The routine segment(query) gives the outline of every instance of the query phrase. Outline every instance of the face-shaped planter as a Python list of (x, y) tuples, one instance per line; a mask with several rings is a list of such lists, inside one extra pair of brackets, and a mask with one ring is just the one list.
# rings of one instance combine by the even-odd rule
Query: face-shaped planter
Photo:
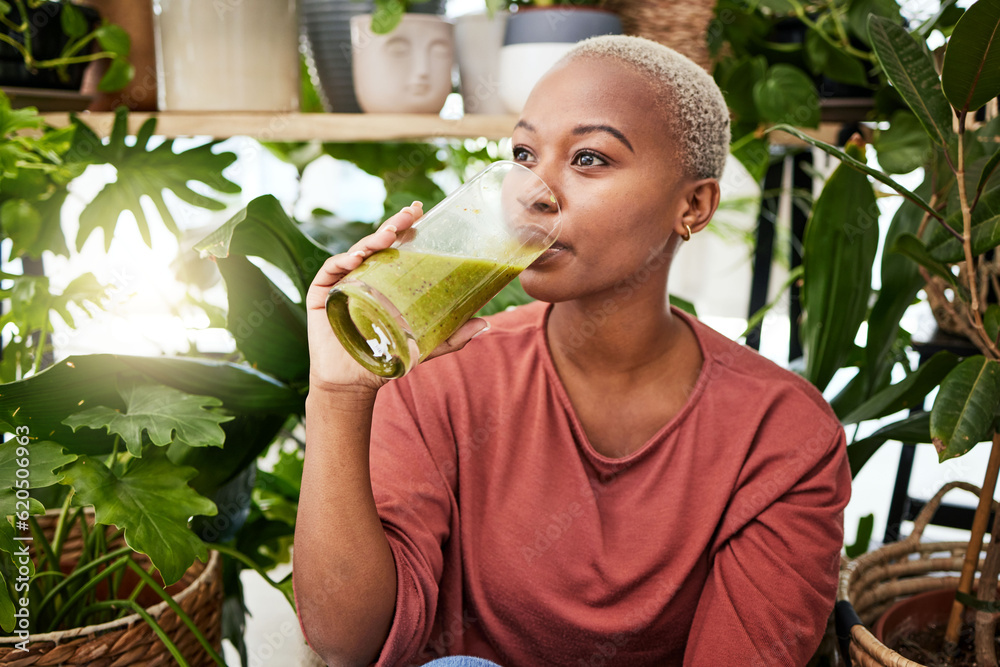
[(412, 14), (405, 14), (399, 25), (389, 33), (382, 36), (371, 32), (371, 15), (360, 15), (351, 18), (351, 34), (355, 91), (359, 105), (367, 113), (439, 113), (452, 88), (451, 79), (454, 44), (453, 25), (440, 17)]

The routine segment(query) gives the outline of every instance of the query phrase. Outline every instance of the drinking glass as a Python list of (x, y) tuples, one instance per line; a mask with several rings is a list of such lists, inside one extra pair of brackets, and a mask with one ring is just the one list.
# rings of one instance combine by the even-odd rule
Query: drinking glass
[(330, 289), (326, 304), (329, 322), (346, 351), (363, 366), (381, 377), (402, 377), (461, 326), (556, 241), (560, 229), (561, 213), (554, 193), (533, 171), (512, 161), (499, 161), (490, 165), (426, 213), (389, 248), (375, 253)]

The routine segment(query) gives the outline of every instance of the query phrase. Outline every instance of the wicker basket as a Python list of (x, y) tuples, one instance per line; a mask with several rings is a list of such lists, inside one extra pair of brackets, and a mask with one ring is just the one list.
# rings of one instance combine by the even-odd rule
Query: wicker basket
[(714, 16), (716, 0), (605, 0), (603, 6), (617, 14), (621, 19), (624, 33), (644, 37), (665, 45), (685, 55), (711, 73), (712, 65), (707, 44), (708, 29)]
[[(0, 664), (15, 667), (62, 665), (100, 667), (139, 665), (149, 666), (174, 664), (173, 659), (166, 647), (156, 636), (148, 624), (136, 613), (111, 622), (49, 633), (31, 635), (27, 653), (14, 648), (19, 637), (0, 637)], [(217, 651), (221, 646), (221, 614), (223, 594), (221, 579), (221, 556), (212, 550), (207, 564), (196, 560), (179, 582), (169, 587), (174, 599)], [(215, 664), (188, 628), (169, 607), (165, 600), (146, 608), (192, 667), (210, 666)], [(72, 565), (80, 553), (82, 542), (78, 528), (67, 536), (62, 556), (63, 564)], [(51, 537), (59, 512), (51, 512), (38, 518), (40, 528)], [(148, 560), (139, 554), (137, 563), (148, 566)]]
[(874, 637), (869, 629), (882, 614), (899, 599), (927, 591), (944, 588), (957, 588), (968, 542), (920, 543), (921, 535), (947, 492), (958, 487), (979, 496), (980, 488), (963, 482), (954, 482), (946, 485), (931, 499), (916, 518), (913, 532), (905, 540), (890, 544), (846, 563), (841, 570), (837, 609), (837, 632), (846, 665), (905, 667), (924, 667), (891, 650)]

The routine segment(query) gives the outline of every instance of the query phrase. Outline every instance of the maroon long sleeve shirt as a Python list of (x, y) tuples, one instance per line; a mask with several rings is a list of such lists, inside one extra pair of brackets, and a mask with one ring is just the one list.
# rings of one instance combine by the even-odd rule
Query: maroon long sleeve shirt
[(696, 334), (705, 362), (683, 409), (637, 451), (618, 460), (601, 455), (590, 445), (552, 362), (544, 331), (549, 306), (538, 303), (494, 316), (491, 330), (461, 351), (424, 364), (378, 392), (372, 437), (371, 468), (374, 494), (396, 563), (398, 584), (395, 614), (378, 666), (417, 664), (444, 654), (470, 654), (492, 659), (507, 667), (568, 666), (803, 666), (816, 649), (833, 605), (850, 479), (843, 430), (828, 405), (809, 383), (680, 312)]

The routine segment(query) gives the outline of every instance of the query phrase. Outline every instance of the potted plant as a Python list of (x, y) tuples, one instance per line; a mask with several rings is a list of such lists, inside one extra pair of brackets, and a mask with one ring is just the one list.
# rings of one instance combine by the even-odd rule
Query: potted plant
[[(899, 5), (893, 0), (882, 3), (852, 3), (846, 12), (835, 3), (825, 1), (806, 5), (795, 0), (777, 0), (752, 4), (720, 0), (708, 31), (709, 49), (714, 61), (713, 75), (722, 89), (733, 114), (733, 153), (759, 181), (768, 164), (767, 138), (763, 131), (768, 124), (785, 123), (799, 127), (817, 127), (821, 119), (844, 123), (865, 120), (887, 121), (898, 114), (890, 135), (876, 134), (874, 145), (880, 156), (880, 164), (891, 173), (906, 173), (920, 166), (919, 142), (924, 138), (912, 113), (879, 69), (867, 35), (866, 18), (870, 12), (896, 22), (902, 21)], [(914, 34), (923, 40), (935, 30), (949, 32), (963, 11), (951, 3), (940, 12), (918, 26)], [(913, 156), (910, 145), (918, 145), (916, 163)]]
[(454, 25), (440, 16), (405, 12), (410, 3), (393, 0), (376, 0), (374, 13), (354, 16), (350, 18), (353, 75), (355, 94), (362, 110), (369, 113), (439, 113), (452, 89), (451, 76), (454, 48)]
[[(351, 49), (345, 47), (351, 40), (350, 18), (355, 15), (376, 13), (376, 0), (301, 0), (301, 29), (306, 60), (310, 77), (321, 98), (323, 107), (329, 112), (352, 113), (362, 112), (355, 96)], [(441, 0), (425, 0), (417, 3), (383, 3), (378, 7), (383, 15), (391, 14), (400, 16), (405, 11), (416, 13), (441, 14), (443, 5)], [(380, 26), (388, 22), (380, 19)]]
[[(1000, 307), (987, 296), (999, 287), (988, 273), (993, 264), (983, 257), (1000, 243), (996, 227), (1000, 185), (997, 176), (1000, 154), (996, 142), (1000, 120), (973, 127), (974, 112), (1000, 92), (997, 32), (1000, 10), (995, 2), (975, 2), (952, 30), (940, 75), (920, 32), (875, 14), (867, 19), (868, 42), (886, 78), (914, 116), (927, 144), (921, 160), (926, 181), (913, 191), (865, 163), (860, 137), (849, 142), (846, 152), (811, 137), (789, 125), (776, 125), (841, 160), (815, 202), (804, 239), (802, 296), (804, 315), (800, 327), (805, 353), (804, 376), (824, 390), (838, 368), (857, 367), (857, 373), (831, 403), (845, 425), (884, 418), (920, 404), (930, 392), (937, 390), (932, 409), (891, 423), (847, 446), (853, 471), (857, 471), (886, 439), (933, 443), (941, 460), (963, 455), (982, 440), (994, 440), (969, 543), (962, 543), (959, 558), (915, 564), (910, 555), (941, 550), (941, 545), (919, 545), (918, 540), (885, 547), (848, 564), (841, 582), (842, 612), (853, 603), (865, 623), (872, 623), (888, 602), (902, 595), (954, 583), (957, 589), (945, 642), (954, 643), (964, 606), (976, 610), (978, 665), (997, 665), (991, 650), (1000, 548), (1000, 525), (995, 524), (977, 591), (971, 590), (1000, 466), (996, 416), (1000, 407), (1000, 366), (997, 342), (1000, 331)], [(901, 317), (922, 288), (940, 321), (959, 329), (980, 352), (963, 359), (942, 351), (916, 369), (910, 368), (905, 352), (910, 343), (900, 326)], [(871, 270), (879, 243), (878, 209), (869, 176), (905, 198), (889, 229), (882, 261), (882, 287), (871, 305)], [(898, 655), (880, 644), (856, 618), (844, 626), (841, 636), (851, 640), (851, 655), (865, 654), (864, 664), (900, 664)], [(904, 562), (905, 586), (885, 587), (886, 564)], [(958, 562), (954, 578), (912, 576), (946, 564), (948, 570)], [(858, 351), (854, 343), (860, 324), (867, 323), (866, 347)], [(903, 380), (891, 383), (893, 367), (902, 362), (908, 373)]]
[[(135, 70), (128, 59), (131, 47), (128, 35), (118, 26), (107, 22), (97, 25), (98, 14), (93, 10), (73, 4), (67, 0), (12, 0), (0, 4), (0, 83), (21, 107), (38, 99), (48, 101), (38, 89), (80, 90), (86, 64), (98, 61), (109, 63), (97, 86), (102, 93), (119, 90), (131, 81)], [(68, 104), (80, 103), (84, 109), (87, 105), (65, 93), (60, 97), (62, 109)]]
[[(188, 189), (189, 180), (199, 180), (227, 192), (239, 190), (220, 173), (236, 156), (213, 153), (211, 144), (174, 154), (171, 140), (149, 149), (156, 120), (145, 123), (134, 145), (125, 145), (126, 112), (120, 110), (109, 143), (104, 143), (81, 122), (60, 130), (47, 129), (33, 109), (14, 110), (0, 93), (0, 217), (11, 255), (37, 271), (1, 275), (11, 307), (3, 316), (6, 336), (0, 390), (0, 431), (8, 435), (0, 447), (0, 626), (8, 636), (0, 642), (8, 660), (43, 653), (48, 660), (83, 659), (111, 651), (124, 664), (161, 655), (182, 664), (216, 662), (220, 629), (222, 579), (242, 614), (237, 575), (241, 567), (267, 568), (280, 555), (280, 541), (289, 539), (291, 526), (272, 517), (251, 498), (253, 464), (302, 408), (301, 378), (292, 367), (275, 372), (287, 382), (243, 364), (192, 358), (147, 358), (97, 354), (72, 357), (49, 366), (53, 315), (73, 326), (76, 305), (93, 311), (109, 294), (90, 273), (76, 279), (61, 293), (51, 293), (42, 254), (69, 252), (58, 219), (70, 182), (90, 164), (114, 164), (118, 175), (81, 214), (77, 247), (100, 226), (109, 246), (121, 211), (131, 210), (148, 242), (149, 232), (139, 197), (152, 197), (168, 226), (177, 230), (161, 197), (164, 188), (205, 207), (222, 208), (222, 204)], [(232, 306), (233, 328), (239, 330), (254, 313)], [(255, 304), (272, 304), (268, 289), (244, 295)], [(240, 645), (238, 618), (227, 623), (227, 635)], [(263, 474), (261, 482), (279, 490), (289, 486)], [(33, 545), (27, 556), (21, 549), (20, 538)], [(290, 580), (278, 585), (290, 598)], [(130, 639), (144, 637), (142, 652)], [(262, 368), (272, 368), (265, 359), (254, 357)], [(252, 336), (242, 345), (255, 350)], [(252, 329), (266, 336), (269, 327)], [(117, 641), (128, 630), (130, 641)], [(236, 531), (244, 520), (248, 532)]]
[(621, 22), (616, 14), (603, 8), (601, 0), (536, 0), (532, 2), (511, 2), (519, 10), (512, 13), (508, 21), (500, 57), (499, 85), (501, 97), (509, 113), (520, 113), (531, 90), (544, 73), (562, 57), (577, 42), (590, 37), (622, 32)]

